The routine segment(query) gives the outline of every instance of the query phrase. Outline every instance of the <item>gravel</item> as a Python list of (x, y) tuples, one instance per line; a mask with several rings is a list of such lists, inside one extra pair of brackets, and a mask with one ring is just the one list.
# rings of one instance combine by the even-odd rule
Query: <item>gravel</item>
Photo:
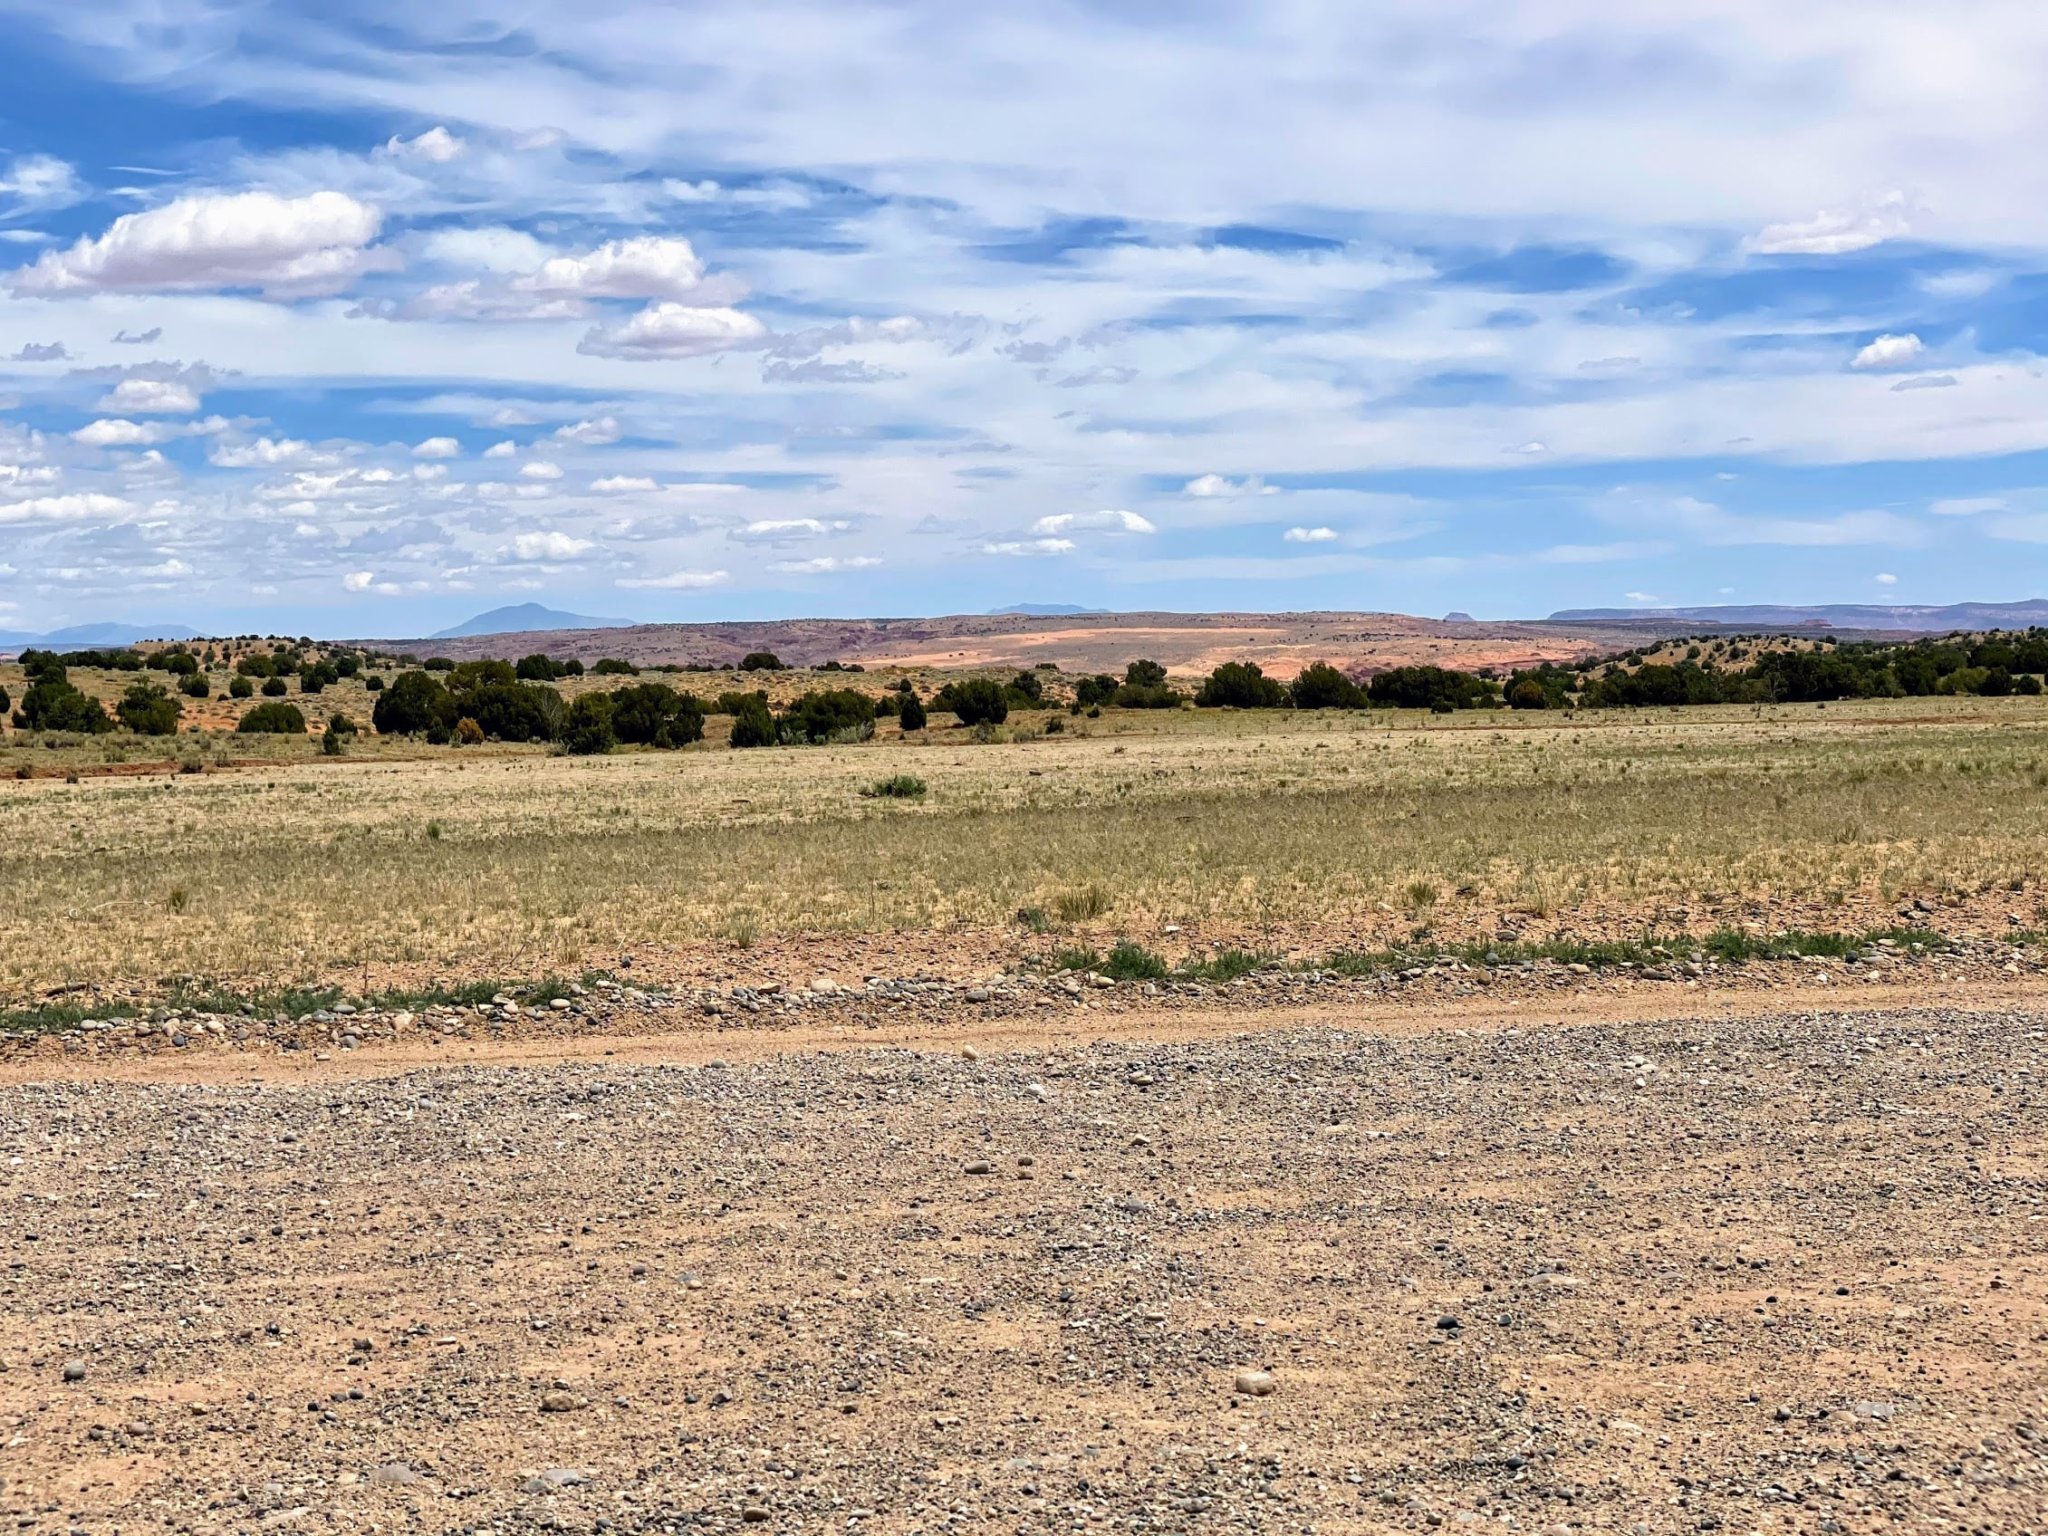
[(0, 1093), (0, 1411), (9, 1447), (0, 1516), (19, 1530), (726, 1531), (1423, 1530), (1481, 1524), (1515, 1530), (2036, 1529), (2048, 1496), (2048, 1276), (2042, 1183), (2048, 1016), (1928, 1008), (1569, 1027), (1255, 1030), (1226, 1039), (1145, 1038), (1036, 1049), (806, 1051), (712, 1069), (590, 1061), (543, 1067), (442, 1067), (384, 1076), (243, 1082), (230, 1052), (217, 1082), (4, 1081)]

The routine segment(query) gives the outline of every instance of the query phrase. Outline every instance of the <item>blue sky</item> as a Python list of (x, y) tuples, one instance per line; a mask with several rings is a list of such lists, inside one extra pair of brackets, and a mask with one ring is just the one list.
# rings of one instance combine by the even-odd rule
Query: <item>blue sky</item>
[(0, 630), (169, 618), (207, 629), (405, 635), (508, 601), (643, 619), (973, 612), (1017, 600), (1123, 608), (1376, 609), (1527, 617), (1564, 606), (2015, 598), (2048, 592), (2048, 97), (2048, 12), (1996, 3), (1515, 3), (1032, 3), (995, 14), (928, 1), (478, 4), (340, 0), (312, 9), (238, 0), (0, 1)]

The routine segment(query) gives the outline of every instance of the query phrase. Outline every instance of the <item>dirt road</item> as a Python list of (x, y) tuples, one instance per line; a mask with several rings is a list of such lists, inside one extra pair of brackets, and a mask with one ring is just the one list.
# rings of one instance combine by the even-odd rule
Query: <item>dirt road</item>
[(199, 1055), (19, 1064), (0, 1080), (0, 1516), (22, 1531), (566, 1531), (1580, 1530), (2039, 1530), (2048, 1501), (2048, 1274), (2042, 1216), (2048, 1016), (1988, 992), (1928, 1008), (1835, 996), (1685, 1000), (1687, 1015), (1643, 1019), (1644, 1000), (1587, 998), (1525, 1011), (1148, 1015), (880, 1032), (548, 1040), (294, 1056)]

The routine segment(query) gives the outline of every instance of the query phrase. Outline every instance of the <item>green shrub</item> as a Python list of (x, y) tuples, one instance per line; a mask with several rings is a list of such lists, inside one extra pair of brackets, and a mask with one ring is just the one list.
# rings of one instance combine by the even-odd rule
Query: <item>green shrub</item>
[(604, 658), (597, 661), (590, 670), (593, 675), (602, 676), (638, 676), (640, 668), (629, 661), (617, 658)]
[(742, 696), (741, 703), (735, 711), (730, 743), (733, 748), (755, 748), (775, 745), (778, 741), (777, 724), (770, 713), (765, 699), (752, 695)]
[(345, 736), (357, 734), (359, 728), (350, 716), (342, 712), (335, 712), (329, 718), (326, 729), (329, 734)]
[(166, 736), (175, 734), (182, 712), (181, 704), (160, 685), (146, 681), (137, 681), (128, 687), (117, 707), (117, 715), (124, 726), (139, 735)]
[(872, 798), (920, 799), (928, 793), (925, 781), (913, 775), (899, 774), (876, 782), (861, 791), (864, 797)]
[(365, 690), (371, 693), (380, 693), (386, 688), (386, 680), (379, 674), (367, 674), (364, 679)]
[(237, 724), (236, 731), (241, 734), (304, 735), (306, 730), (306, 721), (300, 709), (295, 705), (271, 700), (256, 705), (245, 714)]
[(1304, 668), (1296, 678), (1291, 689), (1292, 701), (1297, 709), (1360, 709), (1366, 707), (1368, 701), (1365, 691), (1337, 668), (1324, 661), (1317, 661)]
[(451, 697), (462, 718), (472, 720), (486, 736), (505, 742), (547, 741), (556, 738), (566, 707), (554, 689), (514, 682), (493, 682), (461, 692), (451, 692)]
[(1162, 979), (1168, 975), (1168, 968), (1163, 959), (1134, 941), (1122, 938), (1110, 951), (1101, 964), (1101, 973), (1117, 980), (1151, 980)]
[(1002, 723), (1008, 718), (1009, 706), (1006, 689), (988, 678), (967, 678), (948, 683), (934, 698), (934, 706), (953, 713), (963, 726), (993, 725)]
[(438, 724), (448, 726), (453, 722), (446, 719), (451, 703), (449, 692), (438, 679), (423, 671), (408, 671), (399, 675), (389, 687), (379, 692), (373, 708), (372, 720), (377, 732), (386, 735), (417, 735), (428, 731)]
[(114, 729), (114, 723), (98, 701), (84, 694), (68, 681), (62, 666), (41, 671), (25, 692), (15, 718), (16, 727), (33, 730), (73, 732), (83, 734), (104, 734)]
[(1096, 707), (1112, 699), (1120, 686), (1116, 678), (1107, 674), (1098, 674), (1080, 679), (1075, 688), (1075, 706), (1079, 709)]
[(766, 707), (767, 699), (765, 692), (751, 692), (727, 691), (717, 695), (713, 708), (714, 713), (736, 716), (754, 702)]
[(780, 735), (784, 741), (817, 744), (837, 740), (863, 739), (873, 733), (875, 718), (874, 700), (864, 694), (848, 688), (808, 692), (793, 702), (783, 714), (780, 724)]
[(8, 692), (4, 687), (0, 687), (0, 714), (4, 714), (12, 707), (12, 702)]
[(901, 730), (905, 732), (925, 730), (928, 722), (926, 708), (913, 691), (898, 694), (898, 712)]
[(207, 699), (210, 695), (210, 687), (206, 677), (198, 674), (183, 676), (180, 683), (180, 692), (189, 697), (202, 700)]
[(747, 654), (740, 663), (740, 670), (748, 672), (786, 670), (785, 664), (773, 653), (763, 650)]
[(230, 679), (228, 694), (233, 698), (244, 699), (254, 696), (254, 685), (250, 677), (238, 673)]
[(611, 694), (611, 726), (617, 741), (674, 749), (702, 739), (705, 713), (699, 699), (658, 682), (624, 687)]
[(610, 751), (618, 740), (614, 725), (614, 703), (612, 695), (601, 692), (582, 694), (570, 704), (562, 739), (566, 750), (573, 755), (599, 755)]
[(1265, 677), (1258, 664), (1247, 662), (1227, 662), (1214, 669), (1196, 696), (1195, 703), (1203, 707), (1268, 708), (1284, 707), (1289, 701), (1288, 689), (1276, 680)]
[(288, 688), (284, 678), (277, 676), (271, 676), (264, 681), (260, 691), (267, 698), (280, 698), (287, 694)]
[(1129, 663), (1126, 668), (1124, 683), (1135, 687), (1150, 688), (1163, 686), (1167, 680), (1167, 671), (1163, 665), (1149, 659), (1138, 659)]

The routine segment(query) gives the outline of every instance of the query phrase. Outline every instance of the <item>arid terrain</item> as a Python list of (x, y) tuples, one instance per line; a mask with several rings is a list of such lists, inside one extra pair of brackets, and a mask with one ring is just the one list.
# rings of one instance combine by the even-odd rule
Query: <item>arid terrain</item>
[(383, 648), (462, 659), (513, 658), (535, 650), (592, 661), (610, 655), (643, 664), (735, 664), (751, 651), (770, 650), (794, 666), (817, 666), (828, 660), (904, 668), (1017, 668), (1049, 663), (1069, 672), (1120, 671), (1133, 655), (1147, 655), (1181, 676), (1200, 674), (1227, 660), (1254, 660), (1273, 676), (1287, 678), (1319, 658), (1369, 671), (1422, 663), (1472, 670), (1572, 661), (1626, 649), (1658, 634), (1697, 631), (1699, 622), (1450, 622), (1385, 613), (1135, 613), (1066, 615), (965, 615), (914, 619), (810, 620), (652, 625), (453, 638), (378, 640)]
[[(2048, 1067), (2048, 702), (1946, 696), (1817, 704), (1588, 711), (1023, 711), (987, 732), (949, 726), (832, 745), (566, 755), (506, 743), (432, 748), (392, 735), (322, 757), (312, 737), (196, 738), (151, 762), (135, 738), (8, 735), (0, 812), (0, 1522), (40, 1533), (878, 1531), (2029, 1531), (2048, 1505), (2048, 1271), (2040, 1074)], [(350, 678), (322, 706), (362, 708)]]
[(906, 1029), (883, 1018), (763, 1036), (705, 1019), (677, 1034), (290, 1053), (164, 1051), (82, 1070), (59, 1062), (0, 1069), (0, 1241), (15, 1258), (0, 1293), (0, 1418), (8, 1438), (0, 1509), (20, 1531), (1397, 1530), (1478, 1527), (1542, 1531), (2036, 1529), (2048, 1490), (2042, 1186), (2048, 1014), (1995, 989), (1911, 1002), (1880, 988), (1840, 1009), (1699, 994), (1576, 1005), (1103, 1015), (1086, 1006), (990, 1026), (968, 1009)]

